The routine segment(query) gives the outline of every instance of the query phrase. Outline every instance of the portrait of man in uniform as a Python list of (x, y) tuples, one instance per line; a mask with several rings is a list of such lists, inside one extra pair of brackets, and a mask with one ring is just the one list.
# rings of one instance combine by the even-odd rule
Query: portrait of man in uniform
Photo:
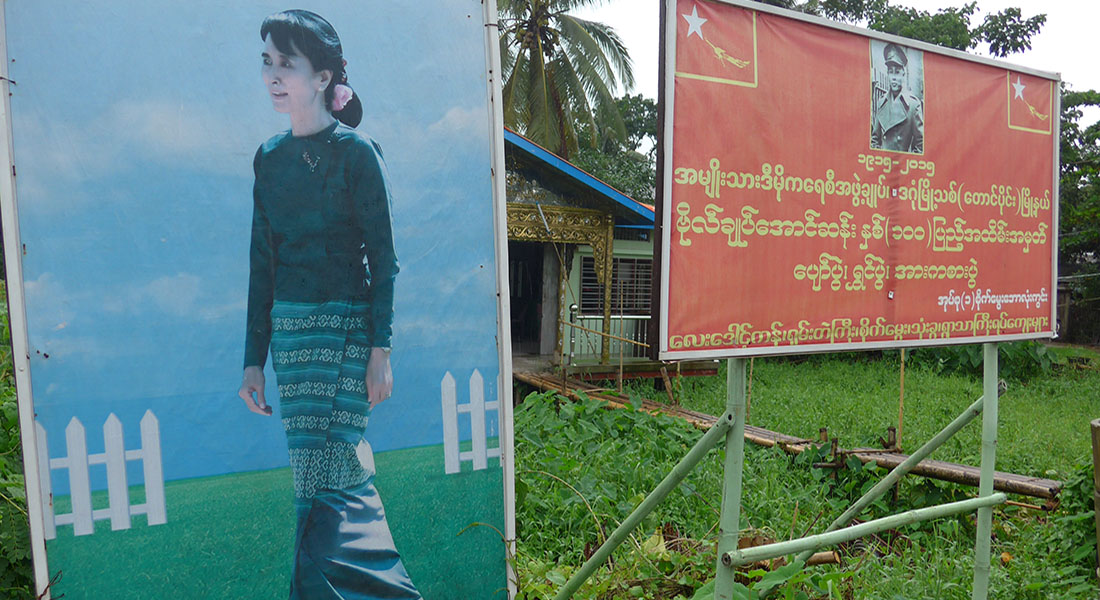
[(870, 40), (872, 75), (871, 149), (923, 154), (924, 149), (923, 72), (923, 52), (890, 42)]

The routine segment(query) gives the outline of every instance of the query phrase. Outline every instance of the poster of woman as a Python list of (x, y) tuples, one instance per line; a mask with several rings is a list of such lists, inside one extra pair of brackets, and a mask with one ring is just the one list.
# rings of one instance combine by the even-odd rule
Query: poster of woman
[(18, 390), (35, 435), (26, 470), (38, 493), (32, 520), (39, 585), (67, 598), (506, 598), (510, 413), (502, 359), (508, 347), (499, 327), (497, 231), (504, 199), (492, 174), (503, 170), (491, 100), (490, 12), (481, 2), (368, 3), (328, 0), (289, 6), (261, 0), (242, 2), (74, 1), (4, 4), (12, 161), (18, 176), (3, 209), (19, 218), (4, 239), (12, 302), (24, 302), (28, 384)]

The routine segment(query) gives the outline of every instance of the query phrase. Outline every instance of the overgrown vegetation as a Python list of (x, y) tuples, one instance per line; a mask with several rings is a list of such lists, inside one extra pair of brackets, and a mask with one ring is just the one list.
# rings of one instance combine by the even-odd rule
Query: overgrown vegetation
[(1100, 344), (1100, 260), (1100, 194), (1100, 122), (1082, 123), (1083, 108), (1100, 106), (1100, 91), (1073, 91), (1063, 85), (1060, 151), (1059, 216), (1059, 273), (1069, 293), (1070, 305), (1067, 327), (1068, 339), (1081, 343)]
[(503, 78), (502, 105), (504, 124), (567, 160), (578, 149), (583, 133), (588, 132), (588, 145), (595, 146), (600, 133), (622, 140), (626, 135), (623, 120), (612, 94), (619, 87), (629, 91), (634, 85), (632, 62), (622, 41), (610, 26), (577, 18), (568, 11), (582, 6), (598, 4), (597, 0), (503, 0), (497, 3), (500, 36), (499, 43)]
[(616, 100), (616, 105), (623, 118), (626, 134), (625, 138), (620, 139), (605, 132), (595, 136), (599, 143), (591, 145), (581, 145), (571, 159), (574, 164), (641, 203), (652, 204), (655, 198), (656, 176), (656, 143), (657, 107), (655, 101), (639, 95), (627, 95)]
[[(1020, 341), (1000, 345), (998, 362), (1000, 376), (1015, 381), (1025, 381), (1039, 375), (1049, 374), (1056, 367), (1065, 365), (1073, 355), (1071, 351), (1050, 348), (1039, 341)], [(983, 355), (982, 346), (978, 344), (922, 348), (910, 351), (909, 355), (915, 363), (945, 373), (953, 373), (981, 376), (983, 369)]]
[(19, 599), (33, 597), (31, 590), (32, 569), (21, 449), (15, 388), (13, 378), (10, 332), (4, 283), (0, 280), (0, 598)]
[[(633, 411), (608, 411), (596, 400), (573, 404), (548, 395), (531, 395), (516, 411), (516, 490), (518, 554), (518, 570), (523, 576), (521, 600), (547, 599), (659, 481), (669, 467), (693, 445), (700, 434), (682, 421)], [(615, 564), (625, 566), (591, 587), (583, 597), (667, 597), (688, 594), (705, 581), (707, 564), (714, 558), (696, 550), (694, 539), (703, 539), (716, 518), (714, 493), (721, 481), (710, 468), (693, 474), (638, 530), (642, 532), (678, 532), (666, 537), (643, 534), (614, 555)]]
[[(681, 421), (636, 410), (606, 410), (599, 401), (570, 402), (550, 394), (532, 394), (516, 408), (518, 568), (521, 599), (549, 598), (702, 434)], [(999, 469), (1064, 480), (1061, 508), (1050, 513), (1006, 505), (995, 509), (991, 598), (1095, 598), (1096, 543), (1091, 500), (1092, 478), (1088, 426), (1096, 407), (1092, 390), (1100, 389), (1100, 365), (1055, 351), (1049, 371), (1013, 379), (1000, 404)], [(738, 588), (745, 599), (778, 581), (782, 598), (847, 598), (962, 599), (970, 597), (975, 529), (973, 514), (912, 525), (839, 547), (844, 564), (801, 569), (797, 566), (743, 573)], [(751, 423), (802, 437), (816, 437), (818, 426), (825, 426), (848, 447), (877, 444), (886, 427), (897, 423), (899, 371), (897, 352), (754, 360)], [(689, 476), (579, 592), (575, 598), (690, 598), (713, 576), (718, 509), (722, 492), (722, 453), (716, 450)], [(854, 461), (836, 475), (812, 465), (827, 461), (827, 448), (791, 458), (781, 451), (748, 445), (746, 452), (742, 517), (743, 535), (780, 540), (820, 531), (884, 473)], [(908, 450), (930, 437), (981, 393), (981, 377), (913, 362), (906, 368), (905, 439)], [(911, 476), (900, 484), (896, 501), (889, 496), (873, 504), (860, 518), (869, 519), (907, 509), (973, 497), (976, 489)], [(725, 376), (674, 379), (675, 394), (685, 406), (713, 414), (723, 412)], [(980, 428), (972, 424), (933, 456), (939, 459), (978, 464)], [(627, 388), (628, 395), (657, 397), (649, 382), (637, 382)]]

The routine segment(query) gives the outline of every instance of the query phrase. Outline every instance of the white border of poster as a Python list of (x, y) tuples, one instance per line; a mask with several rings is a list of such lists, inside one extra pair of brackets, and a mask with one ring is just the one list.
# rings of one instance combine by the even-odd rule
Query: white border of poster
[[(498, 350), (501, 360), (501, 382), (499, 394), (503, 425), (500, 436), (501, 458), (504, 471), (505, 531), (505, 546), (509, 557), (516, 556), (514, 421), (512, 363), (512, 351), (509, 320), (510, 306), (507, 241), (506, 180), (501, 67), (499, 49), (499, 28), (496, 0), (484, 0), (485, 43), (486, 54), (489, 58), (489, 85), (494, 201), (494, 237), (497, 272), (497, 295), (498, 311), (497, 328)], [(517, 580), (513, 562), (509, 559), (507, 566), (509, 599), (514, 598), (517, 592)]]
[[(0, 44), (0, 93), (3, 97), (0, 103), (0, 126), (5, 134), (0, 154), (6, 167), (6, 175), (0, 182), (0, 207), (4, 237), (5, 268), (12, 344), (12, 355), (18, 398), (20, 428), (23, 450), (27, 504), (31, 539), (31, 546), (37, 593), (42, 594), (48, 582), (48, 573), (42, 517), (40, 485), (38, 474), (38, 460), (34, 431), (34, 410), (30, 395), (30, 379), (26, 313), (23, 288), (22, 263), (19, 259), (21, 245), (19, 233), (15, 185), (16, 172), (13, 160), (13, 144), (10, 113), (10, 80), (8, 76), (9, 61), (6, 44)], [(0, 38), (7, 39), (5, 1), (0, 3)]]

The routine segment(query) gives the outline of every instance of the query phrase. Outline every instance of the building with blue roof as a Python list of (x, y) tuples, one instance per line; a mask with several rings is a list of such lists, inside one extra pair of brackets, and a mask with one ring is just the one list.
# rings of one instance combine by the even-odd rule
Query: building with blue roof
[(505, 128), (508, 235), (512, 343), (514, 354), (546, 357), (559, 363), (564, 352), (574, 365), (617, 365), (621, 360), (637, 363), (646, 362), (647, 348), (631, 342), (646, 343), (651, 312), (654, 208), (635, 200), (523, 136)]

